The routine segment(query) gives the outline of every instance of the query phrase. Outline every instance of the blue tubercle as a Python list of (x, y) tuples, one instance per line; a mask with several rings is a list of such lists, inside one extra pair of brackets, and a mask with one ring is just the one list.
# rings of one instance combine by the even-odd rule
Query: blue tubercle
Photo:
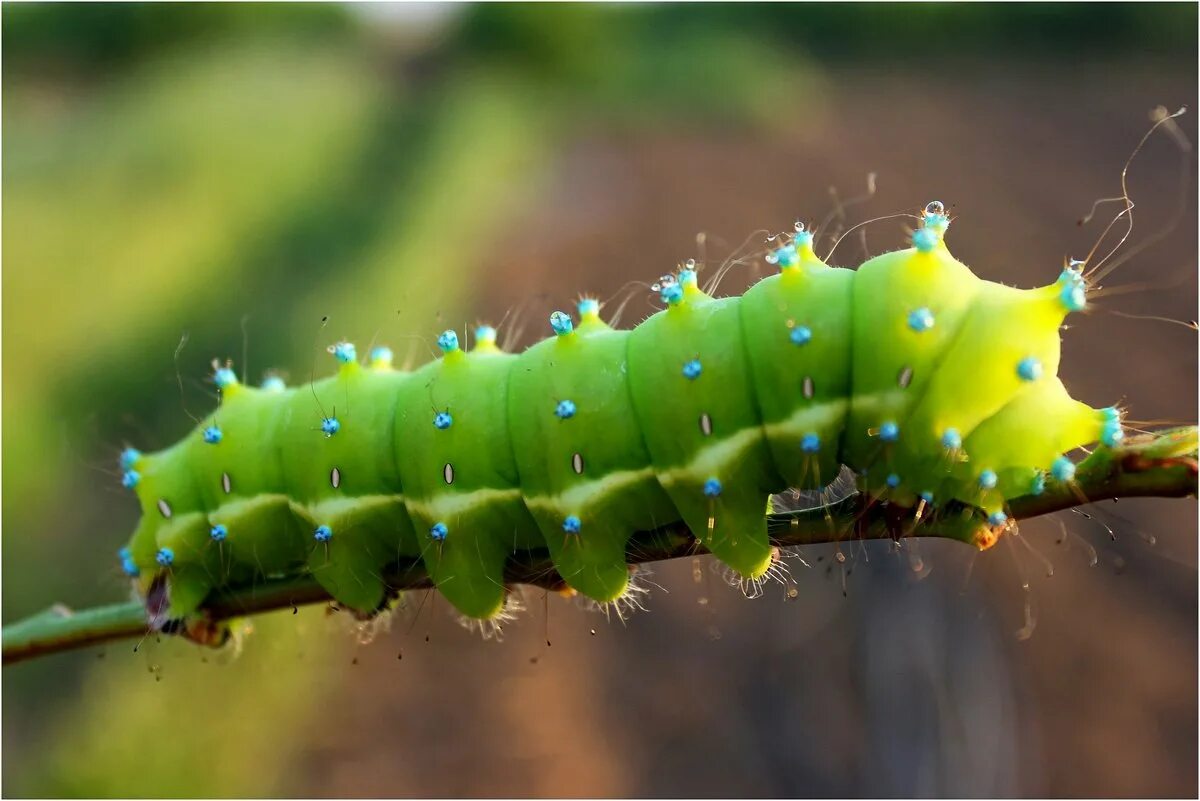
[(943, 433), (941, 440), (943, 447), (948, 450), (956, 450), (962, 447), (962, 439), (957, 429), (953, 428), (947, 428)]
[(581, 318), (590, 315), (598, 315), (600, 307), (598, 300), (591, 298), (582, 298), (576, 307)]
[(572, 418), (576, 413), (576, 406), (574, 402), (568, 399), (565, 399), (558, 402), (555, 409), (555, 414), (558, 418), (563, 420)]
[(1007, 523), (1008, 517), (1005, 512), (998, 510), (989, 514), (988, 519), (989, 524), (993, 526), (1001, 526)]
[(392, 364), (394, 357), (393, 351), (388, 347), (384, 346), (376, 346), (370, 351), (369, 362), (374, 366), (389, 366)]
[(924, 332), (934, 327), (935, 323), (935, 318), (931, 310), (926, 307), (921, 307), (910, 312), (908, 319), (908, 325), (911, 330), (919, 333)]
[(275, 392), (286, 390), (286, 383), (279, 375), (268, 375), (263, 380), (261, 386), (263, 390)]
[(1021, 380), (1030, 382), (1035, 381), (1041, 378), (1043, 374), (1043, 367), (1041, 361), (1034, 357), (1030, 356), (1020, 360), (1017, 365), (1017, 374)]
[(1114, 447), (1124, 440), (1124, 434), (1121, 419), (1121, 413), (1119, 409), (1115, 407), (1108, 407), (1101, 410), (1104, 421), (1104, 425), (1101, 438), (1102, 443), (1109, 447)]
[(230, 367), (220, 367), (214, 370), (214, 382), (218, 388), (223, 389), (237, 383), (237, 378), (235, 373)]
[(155, 559), (158, 564), (163, 567), (169, 567), (173, 564), (174, 558), (174, 553), (172, 549), (168, 547), (163, 547), (158, 549)]
[(899, 426), (894, 422), (889, 421), (882, 424), (879, 431), (880, 440), (884, 442), (895, 442), (899, 436)]
[(774, 253), (775, 262), (782, 268), (792, 267), (799, 263), (799, 256), (797, 248), (794, 243), (779, 248)]
[(550, 325), (557, 336), (564, 336), (570, 334), (573, 330), (573, 323), (569, 315), (561, 311), (554, 311), (550, 316)]
[(581, 530), (581, 521), (579, 517), (575, 515), (568, 515), (564, 520), (562, 526), (564, 531), (569, 534), (578, 534)]
[(1062, 271), (1057, 282), (1061, 287), (1059, 294), (1060, 301), (1067, 311), (1074, 312), (1083, 310), (1086, 306), (1086, 283), (1080, 270), (1068, 267)]
[(1029, 492), (1032, 495), (1041, 495), (1045, 490), (1045, 475), (1039, 471), (1031, 481)]
[(1081, 285), (1074, 284), (1064, 286), (1060, 293), (1060, 300), (1065, 308), (1069, 311), (1082, 311), (1086, 306), (1086, 294), (1084, 289)]
[(333, 535), (332, 529), (327, 525), (323, 524), (317, 526), (314, 531), (314, 539), (318, 542), (324, 543), (330, 541)]
[(986, 490), (994, 489), (997, 485), (998, 481), (998, 476), (992, 469), (985, 469), (980, 473), (978, 481), (980, 488)]
[(340, 422), (334, 417), (324, 417), (321, 422), (321, 430), (325, 435), (327, 437), (331, 437), (340, 431)]
[(922, 491), (919, 496), (926, 504), (932, 504), (934, 499), (934, 494), (929, 491)]
[(127, 489), (135, 489), (141, 478), (140, 472), (130, 469), (124, 472), (122, 476), (122, 486)]
[(119, 461), (121, 469), (127, 471), (133, 469), (137, 461), (141, 456), (141, 452), (135, 448), (127, 447), (120, 453)]
[(660, 294), (662, 300), (670, 305), (678, 304), (683, 298), (683, 290), (680, 284), (676, 283), (666, 285), (662, 288)]
[(339, 363), (346, 364), (354, 362), (357, 360), (356, 346), (352, 343), (343, 341), (330, 346), (329, 351)]
[(430, 538), (438, 542), (442, 542), (445, 541), (448, 535), (448, 528), (443, 522), (436, 522), (431, 527), (429, 531)]
[(1056, 480), (1060, 482), (1069, 482), (1074, 478), (1076, 471), (1076, 466), (1067, 456), (1059, 456), (1053, 463), (1051, 469), (1051, 473)]
[(944, 214), (934, 214), (926, 213), (924, 217), (924, 223), (925, 227), (934, 231), (942, 235), (948, 227), (950, 221), (948, 216)]
[(710, 498), (715, 498), (720, 496), (723, 488), (721, 483), (717, 478), (713, 477), (706, 480), (703, 486), (704, 495)]
[(789, 336), (791, 343), (795, 345), (800, 346), (807, 344), (812, 340), (812, 334), (811, 329), (806, 326), (798, 325), (791, 329)]
[(820, 447), (820, 439), (818, 434), (814, 433), (806, 433), (801, 440), (801, 448), (802, 452), (811, 454), (819, 452)]
[(496, 339), (497, 333), (496, 329), (489, 325), (480, 325), (475, 330), (475, 337), (477, 342), (482, 343), (494, 343)]
[(1105, 424), (1102, 434), (1101, 440), (1103, 444), (1109, 447), (1116, 447), (1124, 438), (1124, 434), (1123, 429), (1120, 423), (1115, 421), (1110, 421)]
[(452, 426), (453, 420), (452, 416), (447, 412), (440, 412), (435, 415), (433, 423), (438, 430), (445, 430)]
[(702, 365), (699, 359), (692, 359), (685, 363), (682, 369), (682, 373), (684, 377), (690, 380), (694, 380), (700, 376), (702, 371)]
[(205, 428), (202, 433), (203, 441), (209, 444), (215, 445), (221, 442), (223, 438), (223, 433), (217, 426), (213, 425)]
[(213, 541), (220, 542), (224, 541), (227, 537), (228, 533), (227, 527), (222, 524), (216, 524), (210, 528), (210, 537)]
[(134, 578), (140, 574), (140, 570), (132, 558), (131, 553), (128, 547), (123, 547), (118, 552), (118, 556), (121, 563), (122, 569), (127, 577)]
[(914, 232), (912, 236), (912, 241), (915, 248), (922, 253), (932, 252), (939, 242), (939, 237), (936, 231), (930, 228), (921, 228)]
[(437, 340), (438, 347), (445, 353), (449, 353), (458, 350), (459, 344), (457, 334), (454, 330), (448, 329), (440, 334)]
[(797, 249), (804, 248), (811, 248), (813, 241), (813, 234), (807, 230), (796, 233), (793, 239), (793, 244)]
[(901, 483), (901, 479), (899, 475), (895, 473), (891, 473), (886, 478), (887, 486), (893, 489), (899, 487)]
[(681, 270), (678, 276), (678, 280), (681, 285), (686, 284), (695, 284), (697, 281), (697, 274), (695, 270), (688, 268), (686, 268)]

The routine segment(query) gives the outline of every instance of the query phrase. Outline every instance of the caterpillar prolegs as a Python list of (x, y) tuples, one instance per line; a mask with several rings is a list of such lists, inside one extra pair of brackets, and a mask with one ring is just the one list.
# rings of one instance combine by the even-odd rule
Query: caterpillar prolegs
[(1067, 313), (1085, 308), (1089, 285), (1079, 263), (1069, 263), (1052, 284), (1027, 291), (983, 280), (951, 255), (944, 238), (951, 220), (940, 202), (929, 203), (909, 247), (872, 258), (854, 270), (829, 266), (816, 256), (804, 226), (777, 240), (765, 259), (779, 269), (738, 296), (715, 298), (702, 291), (690, 262), (656, 286), (666, 307), (630, 330), (611, 329), (592, 298), (579, 302), (577, 321), (561, 311), (550, 316), (553, 335), (516, 355), (500, 350), (494, 328), (481, 326), (468, 353), (451, 330), (438, 337), (441, 357), (410, 373), (393, 369), (390, 350), (376, 347), (364, 364), (345, 341), (328, 349), (340, 365), (335, 376), (291, 389), (274, 377), (257, 389), (243, 385), (229, 366), (216, 366), (220, 407), (181, 442), (159, 453), (123, 452), (124, 484), (137, 492), (143, 516), (120, 560), (142, 593), (165, 586), (172, 618), (191, 615), (213, 591), (270, 576), (312, 574), (340, 604), (366, 615), (386, 604), (385, 567), (402, 559), (420, 559), (437, 590), (464, 615), (485, 620), (503, 613), (505, 561), (515, 552), (546, 548), (569, 587), (601, 603), (620, 599), (631, 587), (625, 549), (631, 534), (680, 521), (720, 560), (749, 581), (762, 579), (774, 558), (764, 515), (769, 495), (789, 488), (820, 489), (847, 465), (866, 499), (905, 509), (912, 525), (937, 525), (940, 514), (973, 516), (976, 545), (988, 548), (1010, 525), (1005, 501), (1073, 478), (1070, 450), (1098, 441), (1110, 447), (1122, 438), (1121, 411), (1073, 401), (1059, 379), (1060, 327)]

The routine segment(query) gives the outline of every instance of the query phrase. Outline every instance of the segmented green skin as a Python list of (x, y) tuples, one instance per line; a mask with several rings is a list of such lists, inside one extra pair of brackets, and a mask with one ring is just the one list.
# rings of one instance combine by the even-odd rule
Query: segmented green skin
[[(1042, 289), (1020, 290), (981, 280), (951, 256), (942, 239), (948, 220), (929, 214), (916, 247), (874, 257), (856, 271), (829, 267), (817, 259), (803, 233), (775, 253), (781, 272), (755, 284), (743, 296), (715, 299), (701, 292), (690, 269), (663, 293), (669, 306), (631, 330), (614, 330), (600, 320), (594, 303), (582, 308), (579, 325), (516, 354), (503, 353), (486, 337), (469, 354), (456, 348), (410, 374), (348, 360), (334, 377), (294, 389), (256, 389), (228, 382), (219, 409), (191, 435), (170, 449), (129, 459), (144, 516), (130, 543), (126, 567), (144, 591), (165, 575), (172, 615), (189, 615), (215, 590), (268, 576), (310, 572), (342, 604), (368, 614), (385, 603), (384, 567), (403, 558), (420, 558), (439, 591), (467, 617), (494, 618), (505, 605), (504, 564), (512, 552), (547, 547), (566, 583), (601, 603), (619, 599), (629, 588), (625, 549), (630, 534), (682, 520), (719, 559), (750, 580), (763, 576), (773, 559), (764, 517), (767, 496), (789, 487), (820, 488), (848, 464), (870, 496), (923, 510), (952, 499), (978, 508), (981, 547), (1002, 531), (1005, 499), (1029, 493), (1048, 480), (1069, 480), (1063, 452), (1121, 432), (1116, 411), (1092, 409), (1071, 399), (1057, 378), (1062, 318), (1082, 299), (1083, 279), (1072, 270)], [(319, 430), (323, 417), (336, 415), (341, 427), (331, 437)], [(219, 426), (221, 442), (207, 443), (200, 432)], [(1035, 359), (1040, 373), (1022, 376), (1020, 364)], [(947, 428), (959, 432), (961, 446), (946, 447)], [(433, 425), (439, 411), (453, 418), (448, 428)], [(561, 401), (574, 403), (574, 415), (556, 414)]]

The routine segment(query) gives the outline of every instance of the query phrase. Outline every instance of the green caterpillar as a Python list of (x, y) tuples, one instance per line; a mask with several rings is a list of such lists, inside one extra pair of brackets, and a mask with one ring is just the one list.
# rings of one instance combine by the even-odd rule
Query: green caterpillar
[(450, 330), (437, 340), (444, 356), (410, 373), (392, 369), (390, 351), (379, 347), (364, 366), (348, 342), (329, 348), (340, 364), (336, 376), (290, 390), (274, 377), (258, 389), (242, 385), (228, 365), (215, 369), (222, 403), (190, 436), (162, 453), (123, 452), (124, 485), (137, 491), (143, 516), (120, 560), (143, 594), (165, 585), (172, 618), (193, 614), (212, 591), (272, 576), (311, 573), (339, 603), (367, 616), (388, 602), (382, 569), (402, 559), (420, 559), (439, 592), (469, 618), (493, 619), (505, 608), (504, 562), (513, 552), (546, 548), (567, 585), (602, 604), (620, 599), (631, 589), (625, 549), (631, 534), (681, 520), (708, 549), (746, 581), (761, 581), (775, 557), (763, 516), (769, 494), (789, 488), (819, 489), (848, 465), (868, 501), (891, 503), (928, 522), (944, 512), (975, 516), (977, 545), (988, 548), (1010, 524), (1005, 499), (1043, 491), (1048, 481), (1071, 482), (1075, 467), (1065, 453), (1098, 440), (1111, 447), (1124, 435), (1118, 408), (1093, 409), (1071, 398), (1058, 378), (1061, 325), (1067, 313), (1085, 308), (1088, 284), (1079, 263), (1070, 263), (1052, 285), (1026, 291), (982, 280), (951, 255), (943, 240), (950, 220), (940, 202), (928, 204), (909, 248), (874, 257), (855, 270), (829, 267), (812, 250), (812, 234), (799, 225), (766, 256), (780, 270), (737, 297), (713, 298), (700, 289), (691, 263), (656, 286), (667, 307), (631, 330), (614, 330), (602, 321), (597, 300), (581, 301), (577, 325), (562, 311), (550, 316), (554, 335), (519, 354), (501, 352), (493, 328), (482, 326), (469, 353)]

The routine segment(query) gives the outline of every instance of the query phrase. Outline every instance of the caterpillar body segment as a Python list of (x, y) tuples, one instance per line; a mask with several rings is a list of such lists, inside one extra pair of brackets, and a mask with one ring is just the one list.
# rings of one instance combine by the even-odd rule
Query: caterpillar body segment
[[(628, 349), (630, 387), (637, 416), (660, 482), (690, 529), (720, 559), (746, 578), (758, 579), (770, 568), (772, 554), (763, 513), (766, 496), (784, 485), (771, 460), (762, 429), (756, 394), (745, 355), (739, 298), (712, 299), (696, 287), (695, 274), (686, 270), (681, 279), (682, 295), (632, 331)], [(703, 366), (699, 377), (690, 380), (684, 373), (684, 366), (695, 359)]]
[(934, 513), (955, 501), (976, 517), (976, 545), (989, 546), (1007, 525), (1006, 500), (1073, 479), (1069, 450), (1094, 442), (1112, 446), (1122, 437), (1121, 412), (1075, 402), (1057, 377), (1062, 320), (1086, 304), (1086, 282), (1073, 267), (1048, 286), (1024, 291), (981, 280), (950, 254), (943, 239), (950, 220), (931, 203), (910, 248), (873, 257), (856, 271), (826, 265), (812, 253), (812, 236), (801, 228), (767, 256), (780, 270), (737, 297), (713, 298), (701, 291), (690, 265), (656, 285), (667, 307), (631, 330), (613, 330), (601, 320), (597, 301), (581, 301), (578, 325), (560, 311), (551, 316), (552, 336), (516, 355), (496, 348), (494, 329), (480, 326), (471, 352), (461, 350), (454, 331), (438, 337), (443, 356), (410, 373), (392, 370), (390, 352), (376, 348), (364, 366), (348, 342), (329, 348), (341, 366), (333, 377), (288, 390), (275, 378), (259, 389), (241, 385), (227, 366), (215, 371), (223, 402), (188, 438), (159, 454), (122, 453), (123, 483), (139, 496), (143, 517), (121, 559), (143, 594), (166, 583), (172, 616), (187, 616), (214, 592), (269, 576), (311, 574), (342, 604), (366, 615), (387, 603), (384, 569), (402, 559), (419, 559), (442, 596), (467, 617), (492, 620), (505, 611), (505, 563), (513, 554), (545, 547), (567, 585), (602, 604), (619, 600), (631, 589), (625, 553), (631, 534), (682, 521), (710, 551), (748, 581), (763, 578), (774, 559), (763, 512), (771, 492), (826, 486), (846, 464), (868, 497)]
[(757, 402), (772, 460), (786, 486), (802, 489), (818, 489), (834, 479), (840, 467), (841, 442), (851, 401), (851, 347), (846, 333), (852, 329), (854, 270), (826, 266), (813, 254), (809, 237), (801, 236), (794, 260), (789, 252), (782, 258), (780, 274), (754, 284), (742, 297), (740, 309), (746, 356), (752, 372)]
[(418, 552), (434, 584), (465, 616), (492, 618), (503, 609), (506, 591), (503, 577), (504, 561), (511, 551), (542, 545), (535, 523), (523, 503), (509, 424), (508, 385), (519, 357), (486, 347), (468, 353), (442, 340), (444, 356), (406, 376), (394, 401), (397, 422), (391, 443), (400, 464), (400, 484), (420, 544)]
[(580, 327), (534, 345), (519, 356), (510, 380), (509, 425), (514, 441), (524, 443), (515, 452), (525, 502), (562, 576), (573, 588), (602, 603), (618, 599), (625, 592), (630, 578), (625, 563), (625, 545), (633, 531), (649, 530), (679, 516), (658, 480), (629, 389), (627, 351), (631, 332), (611, 330), (592, 312), (584, 311)]
[[(353, 358), (341, 364), (335, 377), (292, 391), (285, 391), (275, 442), (294, 523), (290, 529), (293, 552), (299, 552), (306, 568), (340, 602), (355, 609), (374, 609), (382, 602), (384, 590), (379, 567), (396, 559), (399, 554), (415, 554), (415, 537), (400, 493), (395, 492), (401, 481), (396, 451), (388, 446), (396, 413), (395, 399), (403, 383), (401, 375), (385, 368), (364, 368)], [(238, 540), (243, 527), (229, 521), (227, 543)], [(212, 458), (219, 458), (214, 447)]]
[[(974, 301), (982, 282), (964, 265), (953, 258), (940, 239), (927, 251), (916, 249), (883, 254), (865, 262), (855, 274), (851, 341), (853, 394), (845, 447), (848, 463), (868, 468), (867, 486), (884, 487), (888, 476), (914, 476), (913, 466), (903, 464), (905, 453), (936, 454), (936, 439), (922, 440), (914, 431), (910, 416), (919, 415), (921, 404)], [(890, 487), (890, 497), (913, 503), (912, 485)], [(884, 435), (882, 427), (889, 423), (896, 428), (896, 436)]]

